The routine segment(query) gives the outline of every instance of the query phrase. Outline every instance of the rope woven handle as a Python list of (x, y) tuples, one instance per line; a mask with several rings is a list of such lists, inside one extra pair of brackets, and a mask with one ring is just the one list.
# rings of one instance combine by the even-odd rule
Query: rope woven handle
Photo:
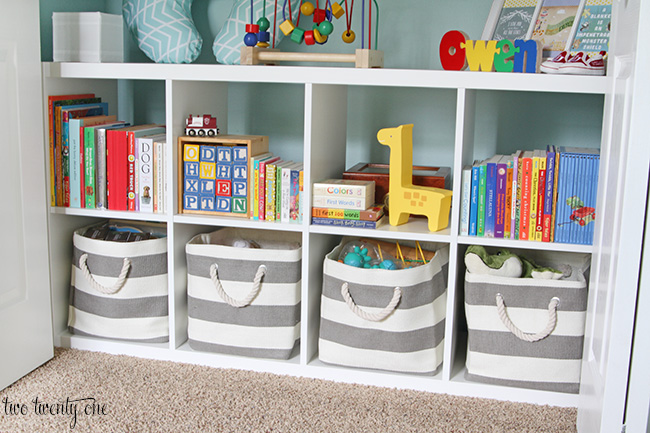
[(521, 331), (510, 319), (507, 313), (503, 298), (501, 294), (497, 293), (496, 298), (497, 310), (502, 323), (518, 338), (524, 341), (531, 342), (535, 342), (548, 337), (555, 328), (557, 321), (557, 307), (560, 301), (558, 297), (553, 297), (549, 303), (548, 308), (549, 321), (544, 329), (534, 334)]
[(88, 254), (84, 253), (79, 257), (79, 266), (88, 281), (94, 289), (103, 294), (113, 295), (117, 293), (125, 284), (131, 263), (128, 258), (124, 258), (122, 268), (117, 280), (112, 287), (106, 287), (98, 283), (93, 277), (88, 268), (87, 264)]
[(383, 308), (380, 312), (374, 313), (369, 313), (363, 310), (355, 304), (349, 293), (348, 285), (347, 281), (341, 285), (341, 293), (347, 305), (351, 311), (359, 317), (367, 321), (378, 322), (383, 320), (391, 314), (395, 309), (401, 298), (401, 294), (402, 292), (400, 287), (395, 287), (392, 299), (387, 306)]
[(217, 273), (218, 269), (218, 265), (216, 263), (211, 265), (210, 270), (210, 276), (219, 296), (227, 303), (233, 307), (240, 308), (248, 306), (259, 293), (261, 286), (261, 281), (266, 272), (267, 267), (263, 264), (259, 266), (253, 281), (253, 287), (247, 296), (240, 300), (233, 298), (226, 293), (221, 284)]

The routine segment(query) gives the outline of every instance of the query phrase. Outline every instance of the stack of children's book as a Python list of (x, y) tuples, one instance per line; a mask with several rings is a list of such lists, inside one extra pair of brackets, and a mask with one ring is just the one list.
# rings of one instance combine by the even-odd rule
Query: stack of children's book
[(133, 126), (117, 119), (115, 115), (109, 115), (108, 104), (92, 94), (54, 95), (48, 97), (49, 149), (51, 206), (163, 213), (165, 208), (165, 126), (152, 124)]
[(367, 181), (336, 179), (328, 179), (313, 184), (312, 207), (312, 224), (319, 225), (327, 225), (375, 229), (385, 222), (383, 205), (374, 205), (375, 193), (375, 181)]
[(593, 241), (594, 222), (596, 217), (595, 205), (597, 196), (598, 172), (600, 156), (598, 149), (548, 146), (547, 150), (519, 151), (511, 155), (497, 155), (482, 161), (475, 161), (473, 165), (464, 167), (462, 175), (462, 189), (460, 235), (591, 245)]
[(302, 199), (303, 189), (303, 163), (285, 160), (271, 152), (251, 157), (252, 166), (252, 181), (249, 186), (251, 203), (249, 211), (249, 218), (256, 220), (276, 221), (284, 223), (301, 223), (303, 214), (300, 204)]

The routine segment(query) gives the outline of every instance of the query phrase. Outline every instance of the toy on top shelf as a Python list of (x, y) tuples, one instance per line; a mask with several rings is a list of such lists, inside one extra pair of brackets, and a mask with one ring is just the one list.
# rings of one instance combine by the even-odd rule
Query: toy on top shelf
[(186, 121), (185, 135), (192, 136), (214, 136), (218, 134), (219, 130), (217, 126), (217, 119), (209, 114), (205, 114), (201, 116), (194, 116), (190, 114)]
[[(369, 0), (368, 17), (368, 48), (365, 47), (365, 0), (362, 0), (362, 26), (361, 49), (357, 49), (354, 54), (281, 52), (273, 50), (265, 50), (269, 45), (270, 35), (268, 31), (269, 21), (266, 17), (266, 1), (264, 0), (263, 15), (255, 24), (253, 20), (253, 0), (251, 0), (251, 23), (246, 25), (245, 45), (241, 49), (241, 64), (253, 65), (263, 63), (273, 63), (281, 61), (316, 62), (332, 62), (355, 63), (355, 67), (364, 68), (383, 67), (383, 52), (377, 50), (377, 35), (379, 11), (376, 0)], [(345, 13), (346, 19), (346, 28), (342, 35), (343, 42), (351, 43), (357, 38), (351, 28), (354, 0), (351, 0), (349, 9), (347, 0), (343, 0), (339, 3), (333, 3), (329, 0), (325, 0), (324, 8), (320, 7), (319, 0), (316, 0), (316, 5), (306, 0), (301, 0), (294, 22), (291, 4), (288, 0), (284, 0), (282, 8), (282, 14), (284, 21), (279, 25), (280, 30), (294, 42), (300, 44), (304, 41), (306, 45), (325, 44), (334, 29), (332, 18), (340, 19)], [(303, 16), (313, 16), (313, 23), (311, 29), (303, 29), (299, 27), (300, 19)], [(375, 1), (375, 49), (372, 51), (372, 1)], [(279, 1), (275, 0), (275, 12)], [(275, 48), (275, 39), (271, 48)]]
[(430, 231), (438, 231), (448, 227), (449, 213), (451, 205), (452, 192), (446, 189), (417, 186), (412, 185), (412, 136), (413, 124), (391, 128), (386, 128), (378, 131), (377, 138), (380, 143), (390, 148), (390, 162), (389, 184), (390, 204), (389, 223), (394, 226), (400, 225), (408, 222), (410, 214), (425, 215), (428, 219), (428, 226)]

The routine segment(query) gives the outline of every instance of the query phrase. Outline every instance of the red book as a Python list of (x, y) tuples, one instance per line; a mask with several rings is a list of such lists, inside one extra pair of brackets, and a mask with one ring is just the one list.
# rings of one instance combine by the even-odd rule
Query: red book
[(520, 222), (520, 233), (519, 240), (529, 240), (530, 207), (531, 200), (532, 178), (532, 163), (533, 151), (524, 151), (522, 159), (522, 178)]
[(266, 190), (266, 165), (277, 161), (281, 158), (279, 156), (275, 156), (265, 160), (259, 161), (259, 197), (258, 202), (259, 216), (259, 220), (265, 220), (266, 206), (265, 196)]
[(122, 210), (127, 210), (127, 204), (126, 199), (127, 195), (127, 168), (126, 164), (127, 158), (127, 128), (106, 131), (107, 137), (106, 153), (107, 163), (107, 193), (108, 209), (117, 211)]

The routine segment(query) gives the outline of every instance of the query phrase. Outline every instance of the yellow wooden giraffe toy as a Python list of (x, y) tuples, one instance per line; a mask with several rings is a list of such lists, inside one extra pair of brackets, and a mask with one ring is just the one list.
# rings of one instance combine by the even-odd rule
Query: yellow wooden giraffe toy
[(428, 218), (428, 227), (431, 232), (442, 230), (448, 226), (452, 195), (451, 191), (435, 187), (413, 186), (412, 181), (412, 170), (413, 148), (412, 137), (413, 123), (392, 128), (381, 129), (377, 134), (377, 138), (380, 143), (390, 148), (389, 178), (389, 223), (394, 226), (400, 225), (408, 222), (410, 214), (423, 215)]

